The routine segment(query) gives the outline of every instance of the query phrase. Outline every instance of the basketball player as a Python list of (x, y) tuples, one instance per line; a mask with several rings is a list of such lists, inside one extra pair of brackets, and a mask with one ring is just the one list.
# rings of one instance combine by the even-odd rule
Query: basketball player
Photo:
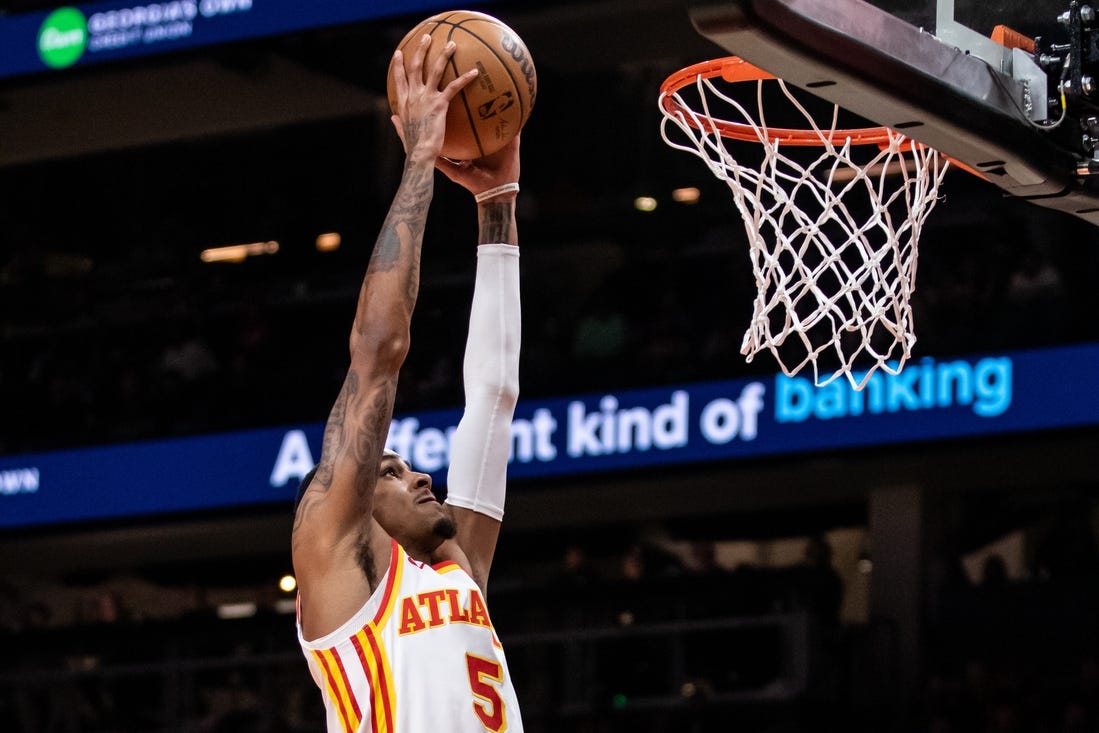
[[(328, 732), (385, 731), (392, 733), (522, 733), (522, 723), (503, 651), (485, 606), (486, 585), (502, 519), (511, 421), (517, 396), (520, 325), (517, 233), (514, 213), (519, 169), (518, 138), (492, 157), (460, 164), (439, 158), (448, 103), (477, 74), (474, 70), (437, 89), (453, 45), (423, 74), (429, 36), (406, 59), (395, 54), (398, 113), (392, 117), (407, 153), (402, 180), (374, 248), (361, 289), (350, 339), (351, 366), (325, 427), (321, 461), (304, 482), (292, 537), (293, 562), (299, 583), (298, 638), (326, 704)], [(400, 368), (408, 350), (411, 316), (417, 295), (420, 251), (436, 168), (476, 196), (480, 241), (464, 368), (466, 408), (452, 441), (447, 504), (439, 504), (431, 491), (432, 480), (385, 447)]]

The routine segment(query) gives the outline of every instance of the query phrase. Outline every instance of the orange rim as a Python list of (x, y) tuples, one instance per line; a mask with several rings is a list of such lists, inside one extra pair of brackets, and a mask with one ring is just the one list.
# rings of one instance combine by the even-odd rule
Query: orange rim
[[(686, 67), (670, 75), (661, 86), (661, 104), (665, 111), (674, 116), (678, 115), (695, 129), (701, 129), (695, 117), (706, 118), (712, 127), (702, 132), (717, 131), (722, 137), (751, 142), (760, 142), (758, 133), (751, 125), (705, 117), (685, 106), (676, 95), (681, 89), (702, 79), (720, 78), (731, 83), (777, 79), (774, 75), (755, 66), (738, 57), (732, 56), (703, 62)], [(887, 146), (890, 142), (890, 128), (878, 127), (833, 130), (830, 134), (809, 129), (767, 128), (767, 138), (786, 145), (801, 146), (821, 146), (828, 142), (850, 140), (853, 145), (870, 145)]]

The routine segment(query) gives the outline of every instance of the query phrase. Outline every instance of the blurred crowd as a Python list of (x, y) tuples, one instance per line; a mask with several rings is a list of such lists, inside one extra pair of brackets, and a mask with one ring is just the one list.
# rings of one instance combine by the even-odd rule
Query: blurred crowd
[(933, 733), (950, 733), (960, 731), (1081, 733), (1099, 730), (1099, 544), (1093, 498), (1060, 500), (1032, 517), (1026, 552), (1018, 563), (1009, 563), (1003, 554), (990, 553), (967, 573), (957, 561), (938, 580), (934, 603), (929, 607), (926, 685), (921, 703), (921, 726)]
[[(800, 538), (801, 559), (785, 565), (724, 562), (715, 541), (668, 542), (666, 534), (640, 530), (624, 545), (618, 532), (595, 542), (567, 535), (537, 551), (502, 553), (491, 589), (492, 620), (504, 640), (529, 731), (649, 732), (742, 730), (775, 733), (837, 730), (918, 733), (1092, 733), (1099, 728), (1099, 561), (1090, 512), (1049, 514), (1022, 570), (1009, 571), (1002, 555), (987, 554), (976, 576), (961, 569), (961, 556), (928, 602), (923, 682), (904, 700), (897, 696), (897, 630), (890, 621), (872, 616), (851, 620), (841, 610), (855, 591), (838, 569), (831, 542), (822, 534)], [(89, 583), (68, 623), (58, 623), (48, 608), (10, 587), (0, 589), (0, 639), (6, 651), (0, 666), (0, 712), (15, 731), (302, 731), (320, 728), (324, 710), (294, 641), (291, 593), (257, 593), (255, 612), (246, 618), (226, 618), (211, 595), (194, 588), (158, 590), (179, 595), (171, 613), (152, 618), (136, 598)]]

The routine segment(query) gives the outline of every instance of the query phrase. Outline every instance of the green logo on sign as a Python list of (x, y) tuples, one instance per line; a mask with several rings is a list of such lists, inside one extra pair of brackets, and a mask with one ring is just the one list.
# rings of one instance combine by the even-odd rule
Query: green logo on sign
[(52, 68), (63, 68), (74, 64), (82, 55), (85, 49), (87, 40), (87, 22), (82, 12), (76, 8), (64, 7), (56, 10), (48, 15), (39, 30), (37, 44), (39, 56), (46, 65)]

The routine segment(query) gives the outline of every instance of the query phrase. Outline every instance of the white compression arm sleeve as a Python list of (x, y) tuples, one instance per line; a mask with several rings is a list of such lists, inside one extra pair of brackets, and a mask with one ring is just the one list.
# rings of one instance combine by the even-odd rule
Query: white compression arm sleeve
[(451, 442), (451, 458), (447, 481), (447, 503), (472, 510), (499, 520), (503, 518), (506, 489), (506, 473), (511, 441), (510, 428), (519, 390), (518, 375), (521, 330), (520, 326), (519, 247), (502, 244), (484, 244), (479, 246), (474, 292), (463, 369), (465, 400), (465, 410)]

